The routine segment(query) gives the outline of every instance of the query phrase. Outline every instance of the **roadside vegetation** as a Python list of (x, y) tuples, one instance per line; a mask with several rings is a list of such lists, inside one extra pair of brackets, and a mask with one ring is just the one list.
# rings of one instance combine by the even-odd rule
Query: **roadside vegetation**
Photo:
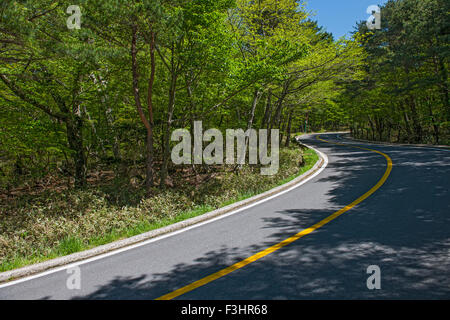
[[(74, 4), (68, 0), (1, 0), (0, 7), (0, 270), (8, 270), (31, 262), (66, 254), (142, 232), (199, 214), (268, 189), (292, 177), (313, 164), (315, 155), (309, 151), (305, 152), (306, 165), (299, 170), (299, 150), (291, 144), (292, 132), (318, 132), (350, 128), (355, 136), (383, 140), (448, 143), (450, 114), (448, 100), (448, 0), (390, 0), (382, 9), (382, 30), (369, 31), (364, 22), (358, 23), (352, 37), (337, 39), (321, 27), (307, 11), (302, 0), (139, 0), (79, 0), (81, 28), (68, 29), (67, 8)], [(279, 130), (281, 164), (278, 174), (272, 177), (261, 176), (258, 165), (207, 166), (203, 164), (176, 165), (171, 161), (172, 135), (175, 129), (186, 129), (193, 135), (196, 121), (201, 121), (205, 130), (214, 128), (224, 133), (229, 129)]]
[[(70, 1), (36, 0), (12, 1), (0, 1), (0, 270), (9, 270), (29, 263), (67, 254), (140, 233), (203, 213), (272, 188), (310, 167), (316, 161), (311, 151), (305, 153), (306, 165), (299, 170), (300, 151), (286, 137), (303, 130), (305, 119), (324, 125), (337, 126), (344, 123), (330, 109), (338, 107), (331, 101), (339, 95), (334, 81), (358, 78), (362, 50), (357, 36), (351, 39), (335, 39), (309, 17), (302, 2), (291, 0), (204, 0), (180, 1), (146, 0), (138, 1), (80, 0), (81, 28), (68, 28), (67, 8), (74, 3)], [(225, 133), (227, 129), (278, 129), (281, 151), (279, 172), (274, 176), (261, 176), (259, 165), (175, 165), (171, 160), (171, 135), (175, 129), (186, 129), (193, 133), (195, 121), (201, 121), (205, 130), (213, 128)]]
[(174, 187), (158, 191), (151, 197), (146, 197), (143, 189), (120, 180), (100, 181), (83, 190), (69, 189), (58, 190), (50, 189), (42, 190), (33, 194), (29, 192), (21, 192), (13, 196), (1, 198), (0, 249), (0, 271), (5, 271), (26, 265), (90, 248), (116, 240), (132, 236), (199, 215), (266, 191), (290, 180), (312, 168), (318, 159), (316, 153), (309, 149), (303, 151), (297, 146), (280, 150), (280, 169), (277, 175), (269, 176), (261, 176), (258, 168), (246, 165), (238, 172), (234, 172), (232, 166), (211, 172), (201, 172), (194, 176), (188, 168), (173, 174)]

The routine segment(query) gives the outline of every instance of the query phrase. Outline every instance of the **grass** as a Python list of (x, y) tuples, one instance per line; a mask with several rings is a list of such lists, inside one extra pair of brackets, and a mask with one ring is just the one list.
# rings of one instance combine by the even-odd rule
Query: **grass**
[[(181, 181), (176, 187), (158, 192), (151, 197), (144, 197), (142, 189), (134, 189), (130, 186), (113, 184), (81, 191), (69, 190), (62, 192), (47, 192), (37, 195), (24, 195), (1, 203), (0, 220), (0, 272), (5, 271), (81, 251), (153, 230), (209, 212), (213, 210), (248, 198), (288, 182), (312, 168), (319, 158), (313, 150), (302, 151), (296, 147), (280, 149), (280, 170), (275, 176), (261, 176), (258, 168), (244, 166), (239, 174), (225, 171), (213, 179), (199, 185)], [(298, 164), (301, 155), (304, 159), (302, 167)]]

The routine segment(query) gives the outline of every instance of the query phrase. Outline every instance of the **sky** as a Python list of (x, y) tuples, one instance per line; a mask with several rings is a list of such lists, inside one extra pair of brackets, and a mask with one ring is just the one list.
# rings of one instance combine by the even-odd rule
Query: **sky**
[(345, 35), (351, 35), (351, 33), (354, 29), (356, 22), (362, 20), (366, 21), (371, 16), (365, 12), (370, 5), (384, 5), (388, 0), (305, 0), (307, 11), (312, 11), (317, 15), (309, 17), (313, 20), (317, 20), (320, 26), (322, 26), (329, 32), (333, 33), (335, 39)]

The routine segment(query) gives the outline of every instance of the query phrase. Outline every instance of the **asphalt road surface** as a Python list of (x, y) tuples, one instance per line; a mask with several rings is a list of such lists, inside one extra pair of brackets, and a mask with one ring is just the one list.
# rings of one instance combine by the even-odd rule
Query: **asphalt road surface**
[[(66, 282), (71, 275), (64, 269), (12, 285), (0, 287), (0, 299), (155, 299), (202, 279), (280, 242), (313, 225), (351, 203), (375, 186), (387, 169), (386, 158), (372, 151), (350, 147), (354, 145), (378, 150), (388, 155), (393, 163), (391, 174), (383, 185), (369, 197), (337, 218), (311, 233), (241, 268), (180, 295), (175, 299), (450, 299), (450, 151), (441, 149), (366, 144), (343, 139), (337, 134), (320, 135), (325, 140), (347, 144), (346, 146), (318, 140), (314, 134), (301, 139), (326, 154), (329, 160), (328, 166), (312, 180), (289, 192), (225, 218), (153, 242), (139, 247), (80, 265), (81, 289), (69, 290)], [(377, 265), (380, 269), (381, 289), (369, 290), (367, 286), (367, 267)]]

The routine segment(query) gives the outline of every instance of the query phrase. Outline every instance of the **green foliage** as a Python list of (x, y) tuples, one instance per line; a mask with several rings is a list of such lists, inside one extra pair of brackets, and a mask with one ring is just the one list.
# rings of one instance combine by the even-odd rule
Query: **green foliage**
[(0, 213), (2, 217), (0, 225), (0, 272), (16, 268), (34, 262), (41, 261), (75, 252), (141, 233), (196, 216), (265, 191), (289, 180), (309, 170), (319, 159), (313, 150), (309, 150), (304, 153), (304, 164), (301, 168), (298, 162), (303, 153), (298, 148), (282, 149), (280, 153), (280, 170), (277, 175), (261, 178), (259, 171), (247, 166), (243, 166), (242, 173), (238, 175), (228, 170), (221, 173), (204, 183), (199, 188), (181, 180), (177, 188), (159, 192), (150, 198), (129, 199), (125, 202), (120, 193), (126, 188), (128, 193), (137, 193), (127, 185), (115, 186), (111, 184), (93, 187), (86, 190), (72, 190), (65, 192), (48, 192), (36, 195), (25, 194), (8, 200), (2, 199)]
[(381, 9), (382, 30), (369, 31), (363, 22), (357, 26), (362, 36), (362, 44), (367, 55), (365, 62), (366, 76), (361, 80), (344, 84), (345, 92), (341, 98), (341, 103), (345, 108), (351, 119), (351, 126), (355, 136), (371, 139), (405, 142), (447, 144), (450, 140), (450, 134), (447, 124), (450, 118), (450, 108), (448, 98), (449, 20), (449, 1), (433, 0), (391, 0)]
[[(425, 16), (415, 15), (416, 23), (402, 27), (398, 10), (390, 9), (394, 26), (381, 37), (362, 29), (351, 39), (336, 39), (308, 18), (303, 2), (291, 0), (140, 0), (78, 0), (81, 11), (81, 29), (68, 30), (66, 9), (72, 1), (32, 0), (9, 0), (0, 2), (0, 199), (12, 199), (1, 215), (0, 253), (8, 257), (4, 265), (13, 266), (14, 255), (39, 258), (62, 254), (147, 230), (168, 221), (173, 221), (214, 208), (234, 199), (257, 193), (295, 174), (299, 170), (288, 161), (281, 163), (280, 176), (260, 177), (258, 165), (238, 168), (232, 174), (226, 166), (175, 166), (170, 161), (170, 133), (177, 128), (193, 129), (193, 121), (202, 120), (204, 129), (253, 128), (280, 129), (282, 140), (288, 147), (292, 132), (338, 128), (374, 115), (382, 116), (389, 108), (387, 100), (395, 94), (395, 103), (426, 88), (431, 94), (432, 115), (424, 112), (425, 104), (417, 109), (422, 119), (448, 129), (449, 121), (443, 122), (446, 110), (440, 104), (448, 59), (442, 53), (448, 44), (440, 29), (430, 23), (427, 17), (435, 16), (440, 0), (427, 0), (428, 6), (417, 3)], [(293, 159), (299, 154), (290, 149), (283, 157)], [(402, 121), (401, 112), (396, 112), (390, 119)], [(428, 32), (431, 43), (418, 41)], [(418, 53), (411, 49), (417, 41), (420, 45)], [(415, 55), (405, 60), (404, 56), (413, 51)], [(375, 72), (377, 82), (367, 76)], [(405, 50), (394, 39), (401, 39)], [(413, 66), (405, 70), (404, 61)], [(447, 20), (438, 15), (442, 25)], [(213, 179), (217, 173), (222, 179)], [(200, 180), (205, 176), (212, 180)]]
[[(352, 77), (356, 69), (358, 52), (356, 42), (336, 42), (308, 19), (302, 3), (291, 0), (232, 1), (228, 0), (165, 1), (161, 0), (130, 1), (120, 0), (82, 0), (77, 3), (81, 9), (81, 29), (69, 30), (66, 26), (68, 1), (39, 0), (35, 1), (4, 1), (0, 6), (0, 44), (4, 50), (0, 51), (1, 157), (0, 187), (8, 192), (18, 187), (46, 184), (50, 177), (67, 180), (68, 185), (85, 188), (90, 174), (107, 168), (117, 172), (130, 165), (140, 170), (151, 152), (153, 173), (163, 170), (158, 163), (167, 161), (165, 140), (174, 128), (191, 128), (194, 120), (203, 120), (205, 127), (229, 128), (259, 126), (270, 118), (270, 127), (287, 130), (288, 116), (292, 112), (292, 127), (302, 125), (305, 114), (317, 111), (326, 117), (335, 96), (334, 80)], [(146, 127), (151, 118), (152, 151), (148, 151)], [(133, 74), (132, 29), (136, 28), (135, 69)], [(263, 105), (271, 91), (272, 106)]]

